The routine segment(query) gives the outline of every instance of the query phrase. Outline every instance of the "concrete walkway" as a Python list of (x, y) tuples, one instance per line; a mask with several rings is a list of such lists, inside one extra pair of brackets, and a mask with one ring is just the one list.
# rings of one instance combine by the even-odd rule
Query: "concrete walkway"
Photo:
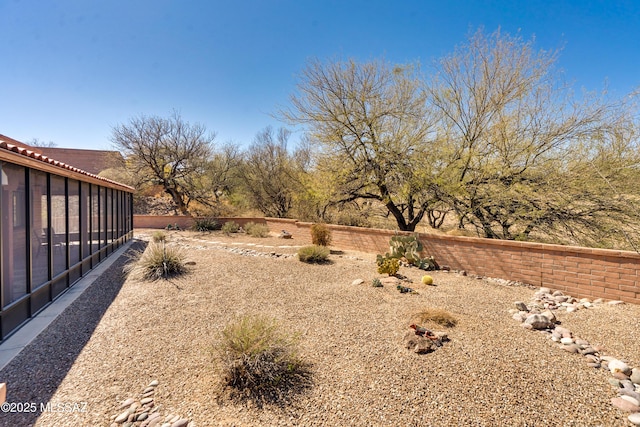
[(71, 304), (87, 289), (93, 284), (95, 280), (119, 258), (131, 245), (134, 240), (131, 240), (118, 249), (77, 282), (35, 317), (26, 322), (23, 326), (7, 339), (0, 344), (0, 371), (43, 331)]

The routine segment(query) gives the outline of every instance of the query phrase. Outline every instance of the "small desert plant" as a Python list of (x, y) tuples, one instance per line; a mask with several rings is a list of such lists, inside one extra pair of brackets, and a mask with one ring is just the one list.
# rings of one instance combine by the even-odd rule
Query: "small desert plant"
[(331, 232), (325, 224), (315, 223), (310, 228), (312, 243), (315, 245), (323, 246), (327, 246), (331, 243), (332, 237)]
[(152, 238), (153, 242), (157, 243), (166, 241), (166, 235), (164, 232), (160, 231), (155, 231), (152, 236)]
[(436, 308), (427, 308), (416, 314), (415, 318), (417, 322), (422, 323), (434, 323), (446, 327), (454, 327), (457, 323), (457, 319), (451, 314), (447, 311), (442, 309)]
[(310, 385), (310, 365), (302, 360), (298, 353), (299, 335), (284, 333), (278, 322), (274, 319), (266, 316), (256, 315), (252, 316), (243, 316), (230, 321), (222, 331), (220, 341), (214, 348), (214, 355), (220, 366), (224, 385), (251, 397), (279, 397), (283, 393), (293, 388)]
[(230, 222), (225, 222), (221, 229), (225, 234), (237, 233), (240, 229), (240, 225), (233, 221), (228, 221)]
[(269, 236), (269, 230), (268, 226), (264, 224), (260, 224), (252, 222), (248, 222), (244, 228), (247, 234), (253, 237), (259, 237), (261, 238)]
[(300, 261), (308, 263), (323, 263), (327, 262), (330, 252), (329, 248), (323, 246), (313, 245), (303, 247), (298, 250), (298, 256)]
[(374, 278), (372, 281), (372, 287), (383, 287), (383, 285), (380, 279), (378, 278)]
[(163, 242), (151, 243), (144, 252), (136, 252), (137, 259), (132, 261), (125, 267), (125, 271), (144, 280), (150, 280), (152, 281), (179, 275), (186, 272), (185, 257), (181, 250), (177, 247), (173, 246), (168, 246)]
[(220, 222), (213, 218), (196, 218), (192, 227), (193, 230), (201, 232), (205, 232), (219, 230), (221, 229), (222, 225)]
[(378, 254), (376, 262), (378, 267), (378, 274), (387, 274), (391, 276), (395, 275), (399, 270), (400, 266), (398, 259), (392, 257), (379, 255)]

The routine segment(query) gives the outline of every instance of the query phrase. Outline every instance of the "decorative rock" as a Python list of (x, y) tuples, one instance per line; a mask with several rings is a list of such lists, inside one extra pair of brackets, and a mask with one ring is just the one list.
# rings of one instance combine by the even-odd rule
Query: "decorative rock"
[(630, 380), (634, 383), (636, 384), (640, 384), (640, 368), (633, 368), (630, 376)]
[(640, 401), (637, 399), (631, 396), (627, 395), (622, 395), (619, 397), (637, 406), (640, 406)]
[(540, 314), (532, 314), (525, 320), (524, 324), (529, 326), (533, 329), (539, 330), (544, 329), (550, 328), (553, 324), (548, 318)]
[(614, 378), (609, 378), (608, 381), (612, 387), (616, 388), (617, 389), (622, 387), (620, 381)]
[(188, 419), (180, 419), (172, 424), (171, 427), (185, 427), (188, 425), (189, 421)]
[(601, 364), (596, 362), (591, 362), (587, 363), (587, 366), (598, 369), (599, 368), (601, 367)]
[(592, 354), (585, 354), (586, 359), (592, 362), (599, 363), (600, 361), (599, 357), (596, 356)]
[(581, 351), (582, 354), (586, 356), (593, 355), (596, 353), (595, 349), (592, 348), (594, 347), (588, 346)]
[(519, 312), (512, 315), (513, 319), (518, 321), (520, 322), (524, 322), (526, 319), (528, 315), (526, 312)]
[(390, 285), (393, 286), (400, 284), (401, 282), (399, 278), (392, 276), (388, 276), (390, 277), (386, 277), (380, 278), (380, 281), (384, 284)]
[(149, 415), (148, 412), (144, 412), (137, 416), (136, 421), (143, 421), (147, 419)]
[(153, 380), (149, 385), (149, 387), (154, 387), (158, 386), (159, 382), (158, 380)]
[(131, 398), (128, 399), (122, 402), (119, 409), (120, 409), (131, 406), (135, 401), (135, 399)]
[(287, 239), (292, 239), (292, 234), (286, 231), (287, 230), (282, 230), (280, 234), (279, 233), (278, 238)]
[(364, 280), (362, 279), (358, 279), (354, 280), (351, 284), (353, 286), (359, 285), (364, 283)]
[(540, 314), (545, 317), (553, 324), (555, 324), (557, 319), (556, 320), (556, 316), (549, 310), (546, 310)]
[(620, 381), (629, 380), (629, 376), (628, 376), (623, 373), (619, 371), (616, 371), (612, 373), (612, 376)]
[(571, 353), (579, 353), (580, 350), (578, 346), (574, 344), (571, 344), (567, 345), (562, 345), (562, 348), (566, 351), (570, 352)]
[(623, 373), (624, 375), (629, 376), (632, 372), (631, 368), (625, 363), (619, 360), (615, 359), (611, 360), (610, 360), (608, 365), (609, 369), (612, 373), (619, 372)]
[(623, 388), (618, 389), (617, 391), (620, 397), (625, 396), (629, 396), (640, 402), (640, 393)]
[(121, 424), (125, 422), (128, 418), (130, 414), (128, 410), (127, 410), (115, 418), (114, 422), (118, 424)]
[(574, 343), (574, 342), (573, 338), (566, 337), (562, 337), (564, 338), (561, 338), (560, 342), (565, 345), (569, 345)]
[(638, 412), (640, 411), (640, 407), (622, 398), (618, 397), (611, 399), (611, 403), (619, 409), (625, 412)]
[(611, 305), (619, 305), (624, 304), (624, 301), (618, 300), (612, 300), (614, 301), (610, 301), (606, 304)]
[(628, 420), (632, 423), (636, 425), (640, 425), (640, 413), (634, 413), (628, 416)]
[(525, 303), (521, 301), (516, 301), (515, 304), (516, 308), (520, 311), (528, 312), (529, 310)]

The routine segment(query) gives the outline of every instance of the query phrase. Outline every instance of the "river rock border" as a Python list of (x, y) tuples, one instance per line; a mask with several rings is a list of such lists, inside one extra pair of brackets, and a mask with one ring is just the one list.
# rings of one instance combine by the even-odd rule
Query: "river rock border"
[(194, 423), (188, 419), (174, 414), (168, 414), (163, 417), (160, 410), (162, 405), (156, 405), (155, 398), (155, 390), (159, 383), (156, 379), (143, 390), (139, 399), (129, 398), (122, 402), (118, 408), (118, 413), (111, 417), (112, 422), (110, 427), (195, 427)]
[[(624, 412), (629, 413), (628, 420), (635, 425), (640, 426), (640, 367), (632, 368), (625, 362), (615, 357), (602, 354), (603, 348), (596, 345), (592, 345), (587, 341), (578, 337), (569, 329), (556, 325), (557, 321), (553, 311), (560, 310), (570, 313), (582, 309), (590, 309), (606, 304), (602, 299), (591, 300), (587, 298), (577, 299), (546, 287), (541, 287), (534, 295), (531, 301), (528, 305), (522, 301), (515, 301), (515, 309), (509, 310), (515, 320), (519, 321), (524, 328), (543, 332), (562, 349), (571, 353), (582, 355), (588, 366), (596, 369), (607, 368), (611, 374), (610, 383), (619, 396), (611, 399), (611, 404)], [(625, 304), (621, 301), (608, 301), (607, 305), (614, 305)]]

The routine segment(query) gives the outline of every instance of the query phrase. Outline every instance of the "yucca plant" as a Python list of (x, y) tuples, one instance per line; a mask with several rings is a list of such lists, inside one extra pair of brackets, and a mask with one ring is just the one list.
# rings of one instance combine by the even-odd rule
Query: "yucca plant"
[(144, 252), (136, 252), (136, 259), (131, 262), (125, 267), (125, 271), (143, 280), (149, 280), (153, 281), (178, 275), (185, 273), (187, 270), (185, 263), (185, 256), (181, 250), (175, 246), (168, 246), (162, 241), (157, 243), (150, 243)]

